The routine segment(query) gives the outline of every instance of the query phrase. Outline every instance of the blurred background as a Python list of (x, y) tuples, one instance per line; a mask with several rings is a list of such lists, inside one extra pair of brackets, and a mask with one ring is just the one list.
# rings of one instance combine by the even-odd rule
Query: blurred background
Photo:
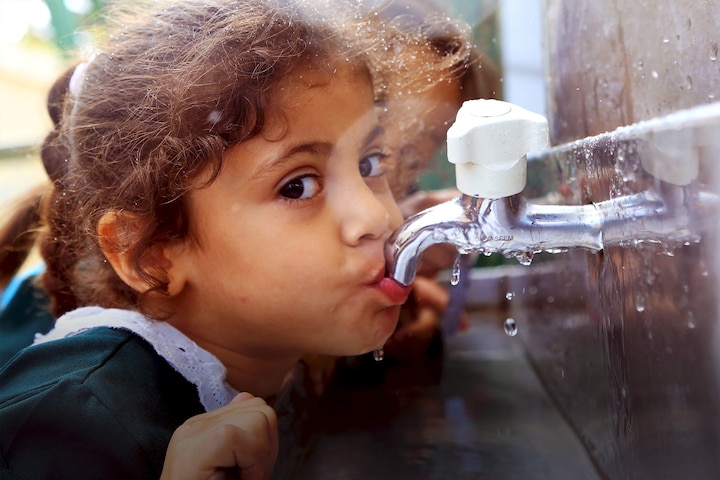
[(27, 189), (45, 180), (44, 171), (37, 155), (39, 146), (51, 125), (45, 106), (47, 93), (54, 80), (90, 48), (92, 41), (87, 31), (88, 26), (97, 24), (100, 18), (99, 14), (105, 5), (104, 0), (0, 0), (0, 207)]
[[(0, 212), (6, 211), (6, 204), (30, 188), (45, 181), (46, 177), (38, 156), (39, 146), (52, 125), (46, 111), (46, 95), (54, 80), (66, 69), (89, 56), (93, 49), (93, 32), (102, 32), (102, 11), (112, 0), (0, 0)], [(503, 67), (503, 98), (538, 113), (545, 113), (545, 92), (543, 72), (541, 0), (450, 0), (441, 4), (454, 16), (462, 18), (472, 26), (477, 45)], [(454, 171), (449, 164), (440, 175), (430, 173), (422, 186), (427, 189), (448, 186), (454, 184)], [(437, 168), (443, 169), (444, 162), (441, 158)]]

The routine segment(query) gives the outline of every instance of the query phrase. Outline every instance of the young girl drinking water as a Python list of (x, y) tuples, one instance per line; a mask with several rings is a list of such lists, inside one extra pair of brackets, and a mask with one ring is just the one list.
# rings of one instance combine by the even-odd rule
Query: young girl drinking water
[[(279, 450), (278, 418), (271, 406), (303, 355), (355, 355), (382, 348), (393, 332), (409, 291), (385, 276), (384, 242), (402, 220), (386, 177), (393, 163), (377, 113), (394, 62), (402, 60), (403, 42), (433, 48), (421, 38), (379, 22), (357, 2), (284, 0), (186, 0), (178, 2), (151, 2), (152, 10), (132, 11), (132, 17), (117, 17), (119, 28), (107, 36), (107, 47), (66, 76), (48, 102), (57, 124), (43, 147), (43, 158), (55, 188), (45, 197), (41, 251), (47, 267), (42, 279), (58, 318), (54, 329), (12, 359), (0, 372), (0, 470), (3, 478), (134, 478), (204, 479), (233, 474), (245, 479), (269, 479)], [(458, 36), (458, 48), (427, 68), (405, 72), (394, 81), (425, 88), (463, 63), (467, 45)]]

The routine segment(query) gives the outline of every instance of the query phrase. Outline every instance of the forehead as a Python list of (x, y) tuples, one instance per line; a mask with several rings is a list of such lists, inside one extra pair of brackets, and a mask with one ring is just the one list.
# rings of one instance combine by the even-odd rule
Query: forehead
[(274, 93), (279, 95), (280, 101), (289, 101), (284, 92), (306, 88), (320, 88), (327, 87), (331, 84), (346, 83), (352, 83), (356, 85), (364, 85), (368, 89), (372, 90), (372, 79), (366, 67), (356, 65), (346, 61), (327, 62), (318, 60), (309, 60), (300, 63), (283, 78), (274, 89)]
[(346, 128), (349, 121), (375, 113), (375, 105), (372, 82), (367, 71), (345, 63), (340, 63), (319, 68), (312, 65), (305, 65), (296, 69), (289, 75), (271, 92), (270, 99), (271, 105), (264, 135), (271, 137), (283, 136), (293, 124), (298, 124), (308, 131), (327, 129)]

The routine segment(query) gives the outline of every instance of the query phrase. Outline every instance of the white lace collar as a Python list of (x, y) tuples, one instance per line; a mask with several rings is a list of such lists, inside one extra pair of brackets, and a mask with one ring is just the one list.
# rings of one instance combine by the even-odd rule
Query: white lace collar
[(37, 334), (34, 345), (78, 334), (89, 329), (102, 326), (111, 328), (128, 330), (140, 336), (154, 347), (156, 352), (187, 380), (197, 387), (200, 400), (206, 411), (211, 411), (228, 404), (238, 392), (226, 383), (226, 368), (214, 355), (200, 347), (193, 341), (167, 322), (151, 320), (136, 312), (118, 309), (107, 309), (99, 307), (83, 307), (68, 313), (60, 317), (51, 331), (45, 335)]

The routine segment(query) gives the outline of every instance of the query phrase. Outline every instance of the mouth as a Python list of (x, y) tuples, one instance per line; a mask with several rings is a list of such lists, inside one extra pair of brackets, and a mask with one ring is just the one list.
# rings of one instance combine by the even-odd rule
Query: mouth
[(399, 283), (393, 278), (389, 276), (385, 269), (381, 269), (375, 276), (371, 284), (371, 286), (379, 290), (389, 300), (394, 304), (400, 305), (406, 302), (412, 290), (412, 285), (406, 286)]

